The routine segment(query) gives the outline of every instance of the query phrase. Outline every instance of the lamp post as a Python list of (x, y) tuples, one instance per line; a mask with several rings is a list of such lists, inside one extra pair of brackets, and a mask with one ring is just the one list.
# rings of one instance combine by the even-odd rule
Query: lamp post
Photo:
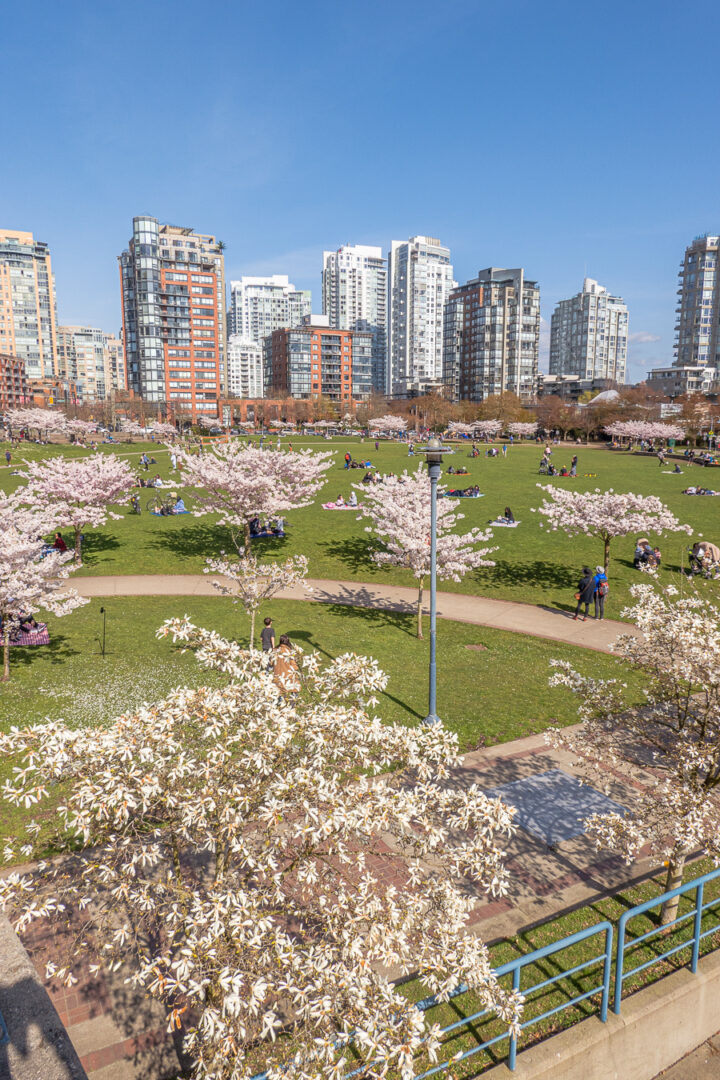
[(431, 557), (430, 580), (430, 653), (429, 676), (429, 706), (428, 713), (424, 720), (426, 725), (441, 723), (436, 710), (436, 605), (437, 551), (437, 487), (440, 476), (444, 454), (450, 454), (454, 452), (445, 448), (438, 436), (432, 436), (424, 447), (416, 448), (416, 453), (425, 453), (431, 485), (431, 534), (430, 539)]

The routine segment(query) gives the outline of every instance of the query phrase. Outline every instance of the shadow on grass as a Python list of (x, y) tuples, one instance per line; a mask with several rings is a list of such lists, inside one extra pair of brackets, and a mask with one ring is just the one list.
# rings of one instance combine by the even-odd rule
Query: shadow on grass
[(13, 667), (19, 665), (30, 666), (35, 658), (41, 657), (46, 663), (49, 658), (51, 664), (62, 664), (71, 657), (79, 654), (79, 650), (67, 645), (67, 639), (62, 635), (53, 635), (49, 645), (21, 646), (13, 646), (10, 651), (10, 658), (11, 674)]
[(399, 605), (393, 610), (362, 605), (371, 601), (372, 594), (367, 594), (367, 590), (361, 590), (349, 595), (347, 602), (328, 603), (327, 606), (332, 614), (348, 619), (361, 620), (373, 629), (389, 628), (402, 631), (413, 638), (417, 638), (416, 627), (416, 615), (412, 605)]
[(327, 554), (337, 559), (354, 571), (369, 574), (377, 574), (378, 568), (372, 559), (372, 553), (382, 550), (381, 546), (371, 538), (359, 537), (350, 537), (342, 540), (335, 540), (321, 541), (318, 546), (323, 548)]
[[(150, 546), (168, 551), (182, 557), (217, 557), (221, 550), (234, 554), (235, 549), (229, 529), (225, 526), (209, 523), (188, 524), (180, 528), (155, 533), (147, 542)], [(172, 519), (157, 518), (159, 524)]]
[(98, 557), (104, 552), (117, 549), (120, 545), (118, 540), (107, 532), (88, 531), (85, 535), (82, 546), (82, 562), (92, 565), (98, 561)]
[(581, 568), (566, 567), (553, 562), (542, 560), (513, 563), (506, 560), (497, 559), (493, 568), (475, 571), (475, 581), (487, 588), (491, 588), (494, 582), (503, 585), (534, 585), (549, 588), (576, 590)]

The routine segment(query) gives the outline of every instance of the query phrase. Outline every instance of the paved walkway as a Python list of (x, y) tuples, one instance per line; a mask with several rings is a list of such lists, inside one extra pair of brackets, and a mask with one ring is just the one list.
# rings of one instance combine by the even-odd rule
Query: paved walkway
[[(447, 592), (437, 592), (438, 616), (447, 619), (522, 633), (606, 652), (619, 633), (638, 633), (632, 625), (611, 620), (575, 622), (569, 612), (560, 609)], [(279, 593), (280, 598), (390, 610), (407, 613), (416, 611), (417, 590), (409, 587), (320, 579), (308, 579), (313, 591), (309, 596), (300, 586)], [(199, 595), (216, 596), (211, 575), (123, 575), (73, 578), (72, 585), (82, 595), (88, 597), (164, 595), (173, 596)], [(426, 610), (430, 595), (425, 591)]]

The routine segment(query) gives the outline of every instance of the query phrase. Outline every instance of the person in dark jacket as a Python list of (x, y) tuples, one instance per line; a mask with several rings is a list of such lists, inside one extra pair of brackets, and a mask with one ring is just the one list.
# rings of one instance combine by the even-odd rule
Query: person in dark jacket
[(585, 622), (589, 611), (589, 604), (594, 600), (595, 586), (594, 576), (588, 567), (583, 567), (582, 576), (578, 584), (576, 596), (577, 596), (577, 607), (573, 618), (577, 620), (580, 614), (581, 607), (584, 603), (585, 609), (583, 620)]
[(604, 617), (604, 611), (605, 599), (609, 589), (608, 580), (603, 566), (598, 565), (595, 569), (595, 573), (593, 579), (595, 587), (594, 597), (595, 613), (595, 620), (602, 620)]

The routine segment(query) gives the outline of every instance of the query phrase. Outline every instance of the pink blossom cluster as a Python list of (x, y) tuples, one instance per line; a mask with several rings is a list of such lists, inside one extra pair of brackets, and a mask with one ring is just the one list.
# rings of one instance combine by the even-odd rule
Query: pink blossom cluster
[(508, 431), (515, 436), (532, 436), (536, 434), (538, 429), (538, 422), (513, 422), (508, 425)]
[(646, 421), (618, 421), (604, 428), (605, 433), (616, 438), (627, 438), (634, 441), (644, 440), (649, 441), (675, 439), (684, 439), (686, 434), (684, 428), (676, 424), (670, 424)]
[(401, 416), (391, 414), (387, 414), (383, 416), (371, 419), (368, 426), (373, 431), (380, 433), (404, 432), (407, 427), (407, 419)]
[(502, 430), (503, 426), (501, 420), (491, 419), (489, 420), (475, 420), (471, 425), (475, 433), (479, 436), (484, 436), (493, 437), (498, 435)]
[(39, 435), (54, 433), (65, 433), (67, 426), (67, 419), (62, 413), (42, 408), (21, 408), (7, 410), (5, 418), (12, 431), (24, 429), (37, 431)]

